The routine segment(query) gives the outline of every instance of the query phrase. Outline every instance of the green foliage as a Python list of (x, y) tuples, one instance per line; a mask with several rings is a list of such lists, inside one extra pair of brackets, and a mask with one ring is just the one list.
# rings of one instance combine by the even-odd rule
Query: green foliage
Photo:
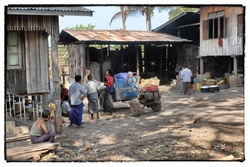
[(169, 20), (170, 20), (185, 12), (195, 12), (199, 11), (199, 8), (187, 8), (179, 6), (174, 6), (176, 7), (170, 7), (169, 11), (168, 15), (169, 13)]
[(85, 26), (81, 24), (77, 25), (74, 27), (70, 27), (72, 28), (67, 27), (64, 29), (75, 30), (92, 30), (97, 26), (90, 24), (89, 24), (86, 26)]

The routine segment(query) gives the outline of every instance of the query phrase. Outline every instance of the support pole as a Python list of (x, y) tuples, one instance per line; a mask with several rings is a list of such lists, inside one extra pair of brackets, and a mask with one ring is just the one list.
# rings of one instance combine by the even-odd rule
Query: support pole
[(58, 16), (53, 16), (53, 22), (51, 23), (53, 28), (52, 28), (53, 30), (51, 36), (51, 47), (52, 65), (53, 78), (54, 92), (54, 100), (56, 107), (56, 111), (54, 115), (55, 115), (54, 121), (55, 125), (55, 132), (61, 134), (62, 132), (62, 111), (61, 107), (60, 86), (59, 71), (58, 62), (58, 46), (57, 41), (58, 43), (59, 29), (59, 25)]
[(200, 61), (200, 74), (203, 74), (204, 72), (204, 67), (203, 58), (201, 56)]

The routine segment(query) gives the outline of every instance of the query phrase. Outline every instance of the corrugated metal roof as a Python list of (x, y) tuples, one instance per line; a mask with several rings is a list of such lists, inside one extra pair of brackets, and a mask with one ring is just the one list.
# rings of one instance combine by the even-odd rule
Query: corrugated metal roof
[(156, 28), (151, 31), (156, 32), (161, 32), (162, 29), (168, 26), (171, 27), (171, 26), (173, 27), (172, 23), (173, 24), (174, 24), (176, 29), (176, 27), (182, 25), (186, 25), (188, 22), (188, 24), (197, 23), (197, 20), (199, 24), (199, 12), (183, 12), (183, 13), (172, 19), (163, 24)]
[(62, 31), (59, 35), (59, 43), (65, 43), (63, 44), (72, 43), (86, 42), (89, 43), (126, 43), (130, 42), (143, 43), (162, 43), (181, 42), (191, 42), (191, 40), (189, 40), (170, 35), (161, 33), (158, 33), (149, 31), (129, 30), (131, 31), (125, 30), (127, 31), (121, 30), (62, 30)]
[(7, 9), (7, 14), (13, 14), (32, 15), (54, 15), (78, 15), (87, 16), (91, 16), (93, 15), (93, 11), (86, 8), (82, 6), (44, 6), (40, 5), (42, 6), (8, 6)]

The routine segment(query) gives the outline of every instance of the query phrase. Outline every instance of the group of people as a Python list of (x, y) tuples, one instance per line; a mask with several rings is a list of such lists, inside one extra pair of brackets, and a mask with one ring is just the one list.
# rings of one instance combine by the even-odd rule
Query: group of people
[[(77, 125), (77, 128), (81, 128), (83, 123), (82, 120), (83, 108), (84, 106), (83, 99), (86, 98), (88, 99), (88, 112), (91, 115), (90, 120), (94, 120), (94, 114), (96, 114), (96, 119), (99, 119), (99, 111), (101, 107), (107, 115), (111, 115), (114, 107), (113, 104), (113, 99), (112, 95), (109, 91), (110, 86), (114, 86), (114, 82), (113, 73), (112, 69), (108, 69), (106, 72), (106, 75), (104, 79), (104, 85), (107, 87), (105, 88), (104, 101), (103, 106), (99, 107), (99, 97), (100, 91), (99, 86), (101, 82), (96, 80), (93, 75), (94, 74), (89, 74), (87, 77), (88, 81), (87, 81), (85, 86), (84, 87), (81, 83), (81, 78), (80, 74), (75, 76), (75, 81), (74, 83), (70, 85), (68, 93), (70, 104), (70, 111), (67, 111), (69, 114), (70, 125), (69, 126), (70, 128), (73, 124)], [(65, 111), (64, 111), (62, 106), (62, 112), (67, 112)]]
[(190, 90), (191, 85), (190, 84), (191, 82), (195, 82), (195, 80), (198, 73), (199, 75), (199, 67), (197, 67), (195, 73), (193, 81), (192, 80), (193, 75), (192, 71), (188, 68), (188, 65), (184, 65), (186, 66), (183, 66), (181, 70), (179, 70), (178, 76), (180, 80), (180, 93), (182, 93), (190, 95), (191, 93), (191, 88)]
[[(94, 114), (96, 114), (96, 118), (99, 119), (99, 102), (98, 104), (99, 87), (98, 86), (102, 83), (96, 80), (95, 80), (93, 75), (89, 74), (87, 78), (89, 79), (84, 87), (81, 83), (82, 76), (78, 75), (75, 76), (75, 82), (70, 85), (69, 89), (66, 88), (64, 84), (60, 84), (61, 90), (62, 117), (69, 117), (70, 122), (69, 127), (71, 127), (74, 123), (78, 128), (82, 128), (82, 117), (84, 104), (83, 102), (84, 98), (88, 98), (88, 111), (92, 117), (89, 119), (94, 120)], [(51, 119), (50, 110), (44, 109), (41, 117), (37, 119), (35, 123), (32, 126), (30, 132), (30, 139), (33, 144), (45, 142), (49, 142), (53, 143), (55, 139), (55, 132), (48, 130), (48, 129), (45, 123)], [(104, 96), (104, 102), (102, 107), (104, 112), (108, 115), (112, 115), (113, 109), (114, 108), (113, 101), (112, 93), (110, 92), (110, 88), (114, 86), (113, 72), (111, 68), (106, 71), (106, 75), (104, 79), (104, 85), (106, 86)]]

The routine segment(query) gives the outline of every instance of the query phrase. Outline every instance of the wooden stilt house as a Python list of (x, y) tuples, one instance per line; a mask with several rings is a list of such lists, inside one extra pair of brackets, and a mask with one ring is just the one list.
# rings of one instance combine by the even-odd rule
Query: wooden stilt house
[[(31, 96), (36, 98), (31, 100), (38, 100), (42, 107), (48, 106), (48, 95), (50, 91), (50, 78), (49, 71), (51, 71), (51, 77), (55, 91), (53, 95), (53, 101), (56, 106), (56, 132), (61, 133), (61, 113), (60, 82), (58, 64), (58, 47), (57, 49), (59, 30), (59, 16), (67, 15), (86, 16), (92, 16), (92, 11), (82, 7), (83, 6), (5, 6), (5, 30), (6, 34), (5, 47), (5, 91), (6, 89), (5, 97), (6, 101), (5, 105), (6, 113), (6, 117), (11, 117), (12, 119), (16, 112), (11, 111), (16, 104), (14, 104), (21, 101), (20, 108), (23, 108), (20, 115), (24, 115), (23, 119), (24, 121), (26, 119), (25, 114), (25, 109), (29, 99), (25, 97)], [(51, 64), (49, 60), (49, 44), (51, 44)], [(31, 105), (36, 104), (33, 101)]]

